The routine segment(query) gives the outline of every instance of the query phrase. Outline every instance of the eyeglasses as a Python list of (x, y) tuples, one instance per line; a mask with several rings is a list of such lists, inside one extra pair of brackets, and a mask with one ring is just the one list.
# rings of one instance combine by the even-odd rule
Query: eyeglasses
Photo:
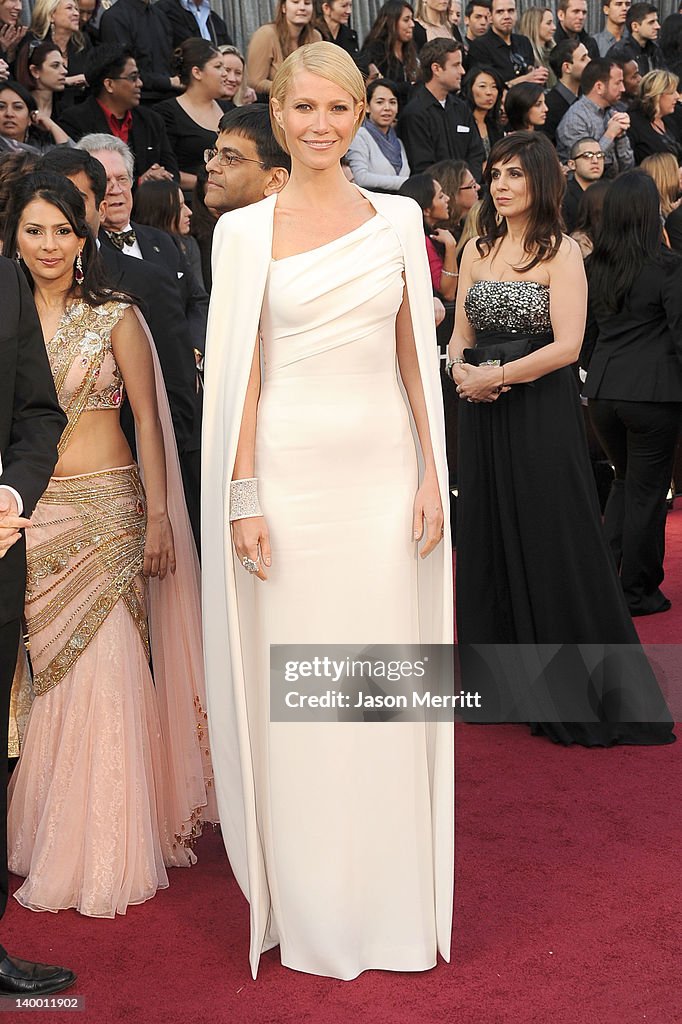
[(592, 160), (593, 159), (604, 160), (605, 156), (604, 152), (600, 150), (596, 151), (587, 151), (577, 154), (574, 159), (580, 159), (584, 158)]
[(477, 182), (473, 182), (469, 184), (459, 187), (458, 191), (469, 190), (478, 190), (480, 187)]
[(136, 72), (121, 76), (111, 78), (112, 81), (127, 81), (131, 83), (134, 83), (138, 81), (143, 81), (138, 70)]
[(262, 162), (251, 158), (247, 158), (224, 149), (220, 151), (214, 148), (204, 150), (204, 160), (206, 165), (217, 157), (219, 165), (224, 166), (230, 166), (244, 162), (252, 162), (258, 164), (263, 170), (265, 168)]

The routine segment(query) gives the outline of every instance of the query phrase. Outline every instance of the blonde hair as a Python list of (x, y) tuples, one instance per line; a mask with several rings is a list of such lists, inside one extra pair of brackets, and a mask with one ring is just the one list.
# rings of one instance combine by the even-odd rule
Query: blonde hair
[(678, 76), (666, 70), (659, 69), (649, 72), (642, 77), (639, 89), (639, 98), (642, 110), (646, 117), (650, 120), (658, 116), (660, 96), (677, 90), (679, 83)]
[[(51, 20), (54, 13), (59, 6), (62, 0), (36, 0), (33, 8), (30, 29), (40, 40), (45, 40), (50, 32), (51, 26)], [(74, 31), (72, 36), (76, 49), (80, 51), (84, 48), (85, 44), (83, 34), (79, 31)]]
[(270, 114), (273, 132), (278, 143), (289, 154), (285, 134), (274, 115), (273, 100), (282, 109), (295, 74), (301, 71), (307, 71), (335, 84), (351, 95), (356, 105), (357, 117), (353, 133), (353, 138), (362, 123), (366, 105), (364, 81), (360, 72), (353, 60), (340, 46), (324, 41), (320, 41), (298, 48), (289, 55), (275, 74), (270, 93)]
[(247, 79), (246, 63), (245, 58), (241, 51), (235, 46), (231, 44), (221, 44), (218, 48), (220, 52), (223, 56), (235, 56), (241, 61), (243, 72), (242, 81), (238, 89), (233, 98), (233, 102), (236, 107), (243, 106), (246, 90), (248, 86)]
[(661, 204), (661, 212), (664, 218), (668, 216), (674, 207), (679, 195), (679, 169), (676, 158), (669, 152), (659, 152), (645, 158), (640, 165), (642, 170), (646, 172), (654, 181), (658, 190)]
[[(435, 23), (430, 22), (427, 16), (428, 12), (427, 7), (427, 0), (416, 0), (414, 17), (415, 19), (431, 25)], [(444, 12), (440, 12), (439, 19), (439, 24), (442, 26), (448, 26), (448, 8)]]
[(546, 12), (554, 13), (550, 7), (529, 7), (522, 13), (519, 21), (518, 32), (526, 36), (530, 39), (536, 61), (544, 66), (548, 66), (548, 50), (540, 38), (540, 28)]
[(463, 250), (467, 242), (482, 235), (483, 231), (481, 221), (481, 215), (483, 204), (483, 200), (479, 199), (471, 207), (467, 215), (461, 235), (457, 244), (456, 252), (458, 257)]

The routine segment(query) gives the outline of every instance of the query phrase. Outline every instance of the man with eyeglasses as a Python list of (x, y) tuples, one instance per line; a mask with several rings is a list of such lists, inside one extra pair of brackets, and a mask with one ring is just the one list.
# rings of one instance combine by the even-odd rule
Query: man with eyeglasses
[(598, 140), (591, 138), (584, 138), (574, 143), (571, 149), (568, 164), (571, 173), (567, 183), (562, 209), (567, 232), (571, 233), (575, 227), (580, 199), (584, 191), (603, 176), (604, 170), (604, 154), (600, 147)]
[(85, 135), (106, 133), (121, 139), (132, 151), (134, 158), (134, 185), (150, 180), (171, 179), (179, 180), (179, 168), (168, 138), (163, 120), (156, 112), (140, 106), (142, 83), (137, 63), (131, 50), (119, 45), (101, 45), (90, 51), (84, 72), (91, 88), (91, 94), (83, 103), (67, 108), (61, 116), (59, 123), (73, 140), (77, 141)]
[(205, 205), (215, 216), (250, 205), (280, 191), (288, 181), (291, 165), (290, 157), (281, 148), (273, 135), (267, 104), (256, 103), (236, 108), (223, 116), (219, 124), (219, 133), (215, 148), (206, 150), (204, 154), (208, 178), (205, 193)]
[(549, 73), (545, 67), (534, 67), (535, 60), (531, 42), (527, 37), (513, 32), (516, 23), (517, 13), (515, 0), (491, 0), (491, 26), (485, 34), (471, 41), (468, 54), (467, 66), (471, 68), (477, 65), (493, 67), (509, 87), (525, 81), (545, 85)]

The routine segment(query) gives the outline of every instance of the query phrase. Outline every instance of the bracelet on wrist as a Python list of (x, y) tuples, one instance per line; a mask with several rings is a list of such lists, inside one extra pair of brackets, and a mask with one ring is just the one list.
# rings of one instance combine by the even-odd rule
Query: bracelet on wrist
[(466, 362), (463, 357), (457, 357), (446, 362), (445, 372), (448, 377), (453, 380), (452, 374), (452, 370), (455, 365), (460, 365)]
[(230, 481), (229, 522), (245, 518), (257, 517), (262, 515), (258, 497), (258, 478), (247, 478)]
[(453, 272), (446, 270), (445, 271), (444, 267), (440, 273), (448, 277), (454, 278), (458, 278), (459, 276), (459, 272)]

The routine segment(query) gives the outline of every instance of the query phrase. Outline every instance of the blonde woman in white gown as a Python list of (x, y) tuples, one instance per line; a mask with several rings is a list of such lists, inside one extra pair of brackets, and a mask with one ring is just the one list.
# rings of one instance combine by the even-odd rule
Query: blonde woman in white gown
[(363, 82), (350, 57), (331, 43), (317, 43), (295, 50), (279, 71), (270, 94), (273, 129), (292, 156), (292, 178), (280, 194), (221, 218), (215, 235), (213, 292), (206, 363), (203, 524), (206, 558), (203, 583), (210, 733), (223, 834), (232, 869), (251, 906), (251, 969), (255, 978), (261, 953), (277, 944), (285, 967), (348, 980), (368, 969), (419, 971), (435, 966), (438, 952), (449, 960), (453, 888), (453, 732), (451, 723), (269, 722), (270, 644), (453, 643), (452, 591), (444, 437), (431, 290), (419, 209), (407, 198), (366, 193), (348, 182), (339, 166), (365, 111)]

